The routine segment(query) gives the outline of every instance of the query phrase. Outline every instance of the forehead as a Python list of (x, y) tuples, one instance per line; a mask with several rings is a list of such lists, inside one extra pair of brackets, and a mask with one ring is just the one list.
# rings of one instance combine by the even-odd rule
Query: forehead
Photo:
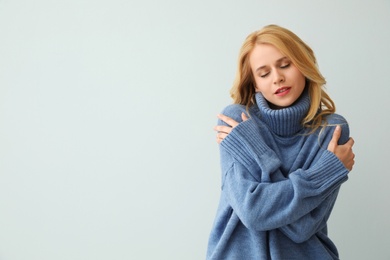
[(250, 54), (249, 59), (250, 63), (252, 67), (254, 66), (256, 67), (268, 65), (272, 64), (284, 57), (286, 56), (280, 52), (277, 48), (270, 44), (256, 44), (254, 48)]

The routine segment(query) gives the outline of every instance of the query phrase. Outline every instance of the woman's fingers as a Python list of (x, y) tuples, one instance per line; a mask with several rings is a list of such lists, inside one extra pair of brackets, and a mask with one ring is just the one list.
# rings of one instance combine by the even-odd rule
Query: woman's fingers
[(341, 128), (338, 124), (335, 129), (331, 140), (328, 145), (328, 150), (334, 153), (338, 145), (338, 141), (341, 135)]
[(328, 149), (330, 152), (334, 153), (349, 171), (351, 171), (353, 167), (355, 162), (354, 157), (355, 159), (355, 155), (352, 148), (353, 148), (354, 142), (353, 138), (350, 138), (346, 143), (342, 145), (338, 145), (338, 141), (340, 137), (341, 133), (341, 127), (337, 126), (334, 131), (331, 141), (329, 142)]
[[(218, 114), (217, 117), (228, 125), (229, 126), (223, 125), (218, 125), (214, 127), (214, 130), (218, 132), (216, 137), (217, 143), (221, 143), (221, 142), (227, 135), (231, 133), (232, 129), (238, 125), (239, 123), (233, 119), (229, 117), (222, 114)], [(244, 121), (248, 120), (248, 117), (244, 114), (246, 113), (242, 113), (241, 116), (242, 120)]]
[(220, 132), (227, 133), (227, 134), (231, 132), (232, 128), (233, 127), (222, 125), (218, 125), (214, 127), (214, 130), (218, 132)]
[(248, 118), (244, 112), (242, 112), (241, 117), (243, 121), (249, 120), (248, 119)]
[(221, 133), (217, 133), (216, 138), (216, 140), (218, 144), (222, 142), (222, 141), (228, 134), (220, 132)]
[(234, 127), (238, 125), (238, 122), (237, 122), (231, 118), (222, 114), (218, 114), (217, 117), (224, 122), (232, 127)]

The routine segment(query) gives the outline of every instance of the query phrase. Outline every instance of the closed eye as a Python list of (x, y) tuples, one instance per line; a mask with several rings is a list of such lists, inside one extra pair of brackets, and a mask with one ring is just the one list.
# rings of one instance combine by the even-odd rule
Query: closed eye
[(264, 78), (268, 76), (269, 74), (269, 72), (261, 75), (259, 76), (263, 78)]
[(291, 63), (286, 64), (282, 66), (279, 67), (281, 68), (287, 68), (291, 65), (290, 64)]

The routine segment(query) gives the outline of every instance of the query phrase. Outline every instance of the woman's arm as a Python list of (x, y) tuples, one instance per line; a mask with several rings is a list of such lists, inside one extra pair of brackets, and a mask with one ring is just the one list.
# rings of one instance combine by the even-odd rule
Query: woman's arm
[[(307, 170), (300, 169), (291, 173), (287, 179), (273, 183), (267, 182), (263, 183), (254, 179), (251, 174), (258, 172), (259, 168), (256, 163), (245, 166), (233, 159), (231, 167), (225, 172), (223, 181), (222, 192), (228, 202), (245, 226), (250, 229), (261, 231), (265, 231), (284, 227), (295, 222), (300, 223), (305, 223), (299, 220), (303, 217), (307, 219), (312, 217), (308, 214), (320, 206), (332, 193), (338, 189), (343, 182), (347, 180), (347, 171), (344, 166), (340, 163), (332, 153), (326, 151), (317, 164)], [(296, 225), (285, 228), (286, 232), (293, 235), (293, 228), (298, 227)], [(324, 218), (318, 218), (312, 219), (314, 225), (317, 220), (321, 221)], [(227, 160), (227, 156), (223, 159)]]
[[(316, 233), (324, 228), (331, 213), (334, 205), (338, 196), (339, 188), (338, 188), (316, 208), (296, 221), (280, 228), (281, 231), (292, 240), (297, 243), (303, 242), (307, 240)], [(352, 170), (354, 162), (354, 155), (352, 151), (353, 140), (352, 138), (348, 139), (351, 145), (338, 145), (337, 142), (339, 140), (341, 133), (341, 127), (336, 127), (331, 140), (328, 146), (328, 150), (334, 153), (344, 164), (347, 169)]]
[(297, 243), (301, 243), (308, 240), (310, 238), (316, 233), (326, 227), (327, 222), (337, 198), (338, 194), (340, 188), (338, 188), (316, 208), (296, 221), (285, 226), (279, 228), (283, 233), (293, 241)]
[[(260, 137), (256, 137), (256, 142), (247, 142), (242, 135), (247, 133), (256, 134), (255, 131), (251, 131), (250, 123), (245, 123), (246, 127), (239, 127), (237, 131), (227, 137), (229, 141), (221, 143), (221, 157), (224, 162), (224, 173), (223, 191), (235, 212), (246, 226), (258, 230), (268, 230), (280, 227), (284, 233), (294, 236), (297, 241), (309, 235), (316, 228), (321, 229), (326, 215), (330, 214), (329, 210), (335, 201), (331, 199), (331, 196), (347, 178), (348, 171), (335, 154), (343, 154), (339, 157), (350, 158), (350, 152), (333, 145), (335, 153), (325, 150), (316, 164), (306, 171), (298, 170), (290, 174), (288, 179), (274, 183), (263, 182), (253, 177), (259, 171), (266, 175), (278, 171), (281, 163), (271, 149), (262, 142)], [(299, 237), (294, 231), (301, 229), (300, 224), (306, 225), (306, 233)], [(339, 134), (339, 129), (334, 134), (329, 146), (337, 141)], [(252, 150), (252, 154), (239, 153), (240, 151)]]
[[(354, 142), (353, 138), (349, 138), (346, 144), (339, 145), (338, 142), (341, 135), (341, 127), (337, 125), (334, 131), (333, 136), (330, 142), (327, 149), (331, 152), (335, 154), (338, 159), (343, 162), (344, 166), (350, 171), (351, 171), (355, 162), (354, 161), (355, 156), (352, 149)], [(238, 122), (231, 118), (227, 116), (222, 114), (217, 115), (220, 121), (225, 122), (225, 125), (220, 124), (214, 127), (214, 130), (217, 131), (216, 139), (219, 144), (229, 135), (234, 127), (238, 126), (239, 122)], [(241, 115), (242, 122), (248, 120), (248, 118), (244, 112), (242, 112)]]
[[(225, 137), (230, 133), (232, 129), (238, 125), (239, 123), (233, 119), (227, 116), (222, 114), (218, 114), (217, 116), (218, 118), (221, 122), (225, 122), (227, 124), (220, 124), (214, 127), (214, 130), (217, 131), (216, 139), (217, 143), (219, 143), (220, 144)], [(243, 112), (242, 111), (241, 116), (242, 121), (246, 121), (248, 119), (247, 115)]]

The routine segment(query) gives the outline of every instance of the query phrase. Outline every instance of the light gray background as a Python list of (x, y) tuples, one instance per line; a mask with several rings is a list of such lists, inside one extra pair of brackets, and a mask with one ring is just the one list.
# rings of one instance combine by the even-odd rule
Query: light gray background
[(389, 0), (359, 1), (192, 1), (170, 0), (166, 1), (84, 0), (53, 1), (45, 0), (0, 0), (0, 260), (168, 259), (204, 259), (208, 237), (219, 198), (220, 177), (218, 148), (212, 128), (216, 122), (216, 114), (231, 101), (228, 93), (234, 77), (238, 50), (247, 34), (269, 23), (275, 23), (293, 30), (315, 50), (321, 70), (328, 81), (327, 88), (338, 107), (338, 112), (348, 119), (355, 142), (356, 164), (348, 182), (343, 187), (329, 223), (330, 235), (338, 246), (342, 259), (364, 260), (369, 259), (381, 260), (390, 259), (389, 188), (388, 154), (389, 140), (389, 88), (390, 4)]

